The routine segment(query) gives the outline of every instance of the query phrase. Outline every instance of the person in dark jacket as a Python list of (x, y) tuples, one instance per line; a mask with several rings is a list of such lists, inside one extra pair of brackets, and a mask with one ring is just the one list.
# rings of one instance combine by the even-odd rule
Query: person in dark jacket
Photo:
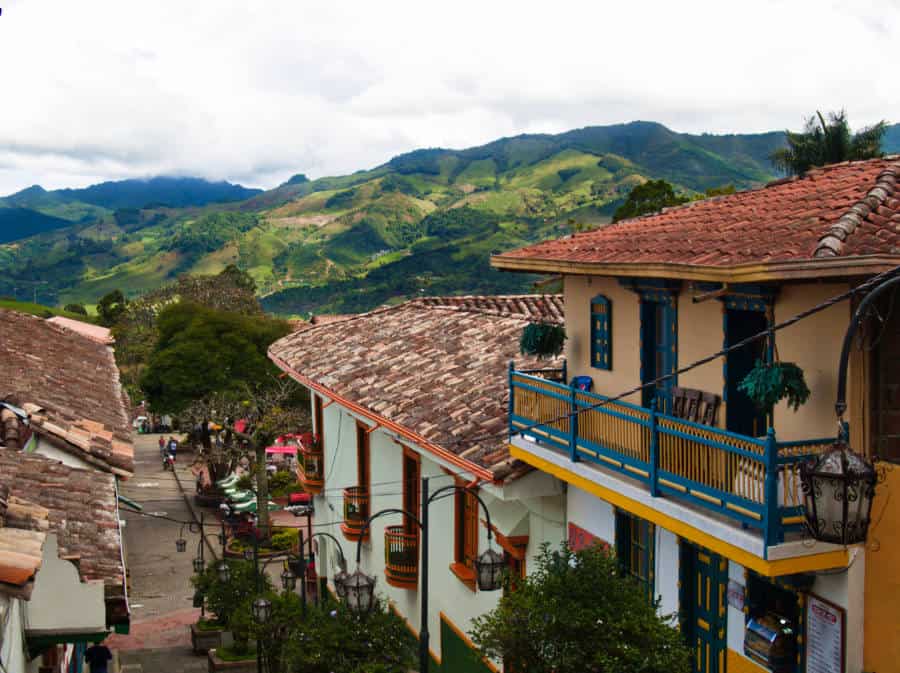
[(93, 645), (86, 650), (84, 654), (84, 659), (90, 666), (90, 673), (108, 673), (108, 663), (112, 658), (112, 652), (102, 643), (98, 643)]

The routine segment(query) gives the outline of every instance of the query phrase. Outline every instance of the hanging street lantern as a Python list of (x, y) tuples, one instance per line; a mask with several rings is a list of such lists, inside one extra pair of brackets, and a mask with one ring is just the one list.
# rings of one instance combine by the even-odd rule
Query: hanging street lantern
[(293, 591), (296, 586), (297, 578), (294, 572), (292, 572), (290, 568), (285, 568), (281, 575), (281, 580), (283, 589), (287, 592)]
[(343, 569), (334, 575), (333, 580), (336, 596), (337, 594), (338, 599), (343, 600), (347, 597), (347, 583), (349, 580), (349, 574)]
[(201, 574), (204, 569), (204, 559), (196, 556), (193, 560), (193, 568), (196, 574)]
[(270, 601), (262, 597), (255, 599), (252, 605), (252, 611), (254, 619), (256, 623), (262, 625), (267, 623), (271, 615), (272, 606)]
[(863, 457), (851, 450), (844, 441), (839, 440), (831, 450), (800, 465), (801, 485), (803, 491), (806, 523), (812, 537), (821, 541), (847, 545), (865, 542), (868, 531), (877, 475), (873, 466)]
[(219, 580), (224, 584), (227, 584), (230, 580), (231, 575), (230, 572), (230, 567), (226, 561), (223, 560), (218, 563), (217, 568), (216, 568)]
[(353, 574), (348, 577), (345, 583), (346, 596), (345, 601), (350, 609), (355, 613), (361, 615), (368, 614), (374, 606), (375, 602), (374, 590), (376, 582), (376, 578), (365, 574), (358, 568)]
[(474, 562), (478, 587), (481, 591), (494, 591), (502, 588), (502, 582), (506, 566), (503, 556), (491, 548), (480, 555)]
[(186, 551), (187, 541), (183, 538), (178, 538), (175, 542), (177, 552), (182, 553)]

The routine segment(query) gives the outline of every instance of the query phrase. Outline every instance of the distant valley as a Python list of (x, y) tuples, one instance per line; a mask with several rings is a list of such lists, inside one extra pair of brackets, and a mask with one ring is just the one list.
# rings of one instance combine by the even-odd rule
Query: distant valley
[[(400, 298), (421, 294), (529, 291), (535, 278), (491, 270), (489, 254), (571, 231), (574, 226), (604, 224), (631, 188), (647, 179), (664, 178), (688, 196), (728, 184), (742, 190), (776, 178), (767, 156), (784, 142), (783, 133), (720, 135), (679, 134), (651, 121), (586, 128), (555, 135), (523, 135), (464, 150), (424, 149), (401, 155), (376, 168), (347, 175), (309, 180), (302, 174), (267, 192), (193, 178), (160, 178), (112, 182), (81, 189), (46, 191), (36, 186), (0, 200), (0, 295), (10, 296), (41, 280), (37, 295), (47, 303), (88, 302), (116, 288), (132, 296), (175, 280), (180, 273), (214, 274), (233, 262), (254, 277), (267, 310), (284, 314), (360, 311)], [(900, 152), (900, 125), (894, 125), (885, 136), (885, 152)]]

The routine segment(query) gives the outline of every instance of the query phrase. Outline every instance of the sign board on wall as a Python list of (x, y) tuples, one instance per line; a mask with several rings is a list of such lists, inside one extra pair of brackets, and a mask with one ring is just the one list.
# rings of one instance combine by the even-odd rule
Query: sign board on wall
[(845, 609), (810, 593), (807, 597), (805, 621), (806, 673), (844, 673), (845, 645)]
[(743, 611), (745, 600), (745, 586), (734, 580), (729, 580), (727, 588), (727, 601), (730, 606), (735, 608), (740, 611)]

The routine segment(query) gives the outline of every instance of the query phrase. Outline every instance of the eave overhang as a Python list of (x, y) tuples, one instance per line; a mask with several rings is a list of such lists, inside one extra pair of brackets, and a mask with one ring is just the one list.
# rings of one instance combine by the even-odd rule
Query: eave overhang
[(668, 278), (698, 281), (742, 283), (790, 280), (808, 280), (830, 278), (848, 278), (873, 275), (900, 266), (900, 255), (873, 255), (846, 257), (813, 258), (798, 260), (722, 266), (713, 266), (660, 262), (590, 262), (550, 259), (508, 257), (500, 255), (491, 257), (491, 267), (505, 271), (570, 275), (642, 277), (647, 278)]

